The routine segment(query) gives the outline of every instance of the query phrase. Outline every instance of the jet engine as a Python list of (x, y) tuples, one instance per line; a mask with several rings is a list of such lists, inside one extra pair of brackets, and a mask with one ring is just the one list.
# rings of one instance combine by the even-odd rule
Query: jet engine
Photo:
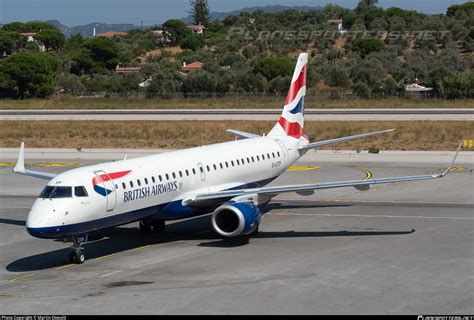
[(224, 237), (235, 237), (241, 235), (248, 235), (255, 231), (260, 223), (261, 219), (261, 214), (259, 208), (255, 205), (249, 202), (241, 202), (229, 201), (215, 210), (212, 215), (212, 224), (215, 231), (220, 235)]

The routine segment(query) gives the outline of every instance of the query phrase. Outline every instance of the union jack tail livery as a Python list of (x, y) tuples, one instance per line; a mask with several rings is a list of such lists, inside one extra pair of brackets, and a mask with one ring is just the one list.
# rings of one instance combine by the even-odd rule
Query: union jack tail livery
[(281, 117), (280, 117), (278, 122), (269, 133), (270, 136), (278, 136), (287, 135), (298, 139), (304, 135), (304, 101), (306, 90), (306, 74), (308, 58), (308, 53), (301, 53), (298, 58), (290, 86)]

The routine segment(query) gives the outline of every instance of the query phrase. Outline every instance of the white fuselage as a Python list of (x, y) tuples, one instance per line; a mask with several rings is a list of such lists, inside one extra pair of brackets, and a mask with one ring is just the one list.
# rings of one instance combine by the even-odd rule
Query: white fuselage
[[(36, 200), (27, 218), (27, 229), (33, 236), (47, 238), (56, 238), (87, 233), (92, 231), (139, 220), (151, 216), (165, 220), (181, 219), (210, 212), (214, 208), (196, 208), (183, 204), (182, 200), (195, 194), (240, 188), (261, 187), (276, 178), (301, 156), (297, 146), (308, 142), (303, 138), (297, 139), (286, 136), (277, 137), (273, 136), (240, 140), (199, 147), (127, 160), (118, 161), (78, 168), (62, 173), (48, 182), (48, 187), (72, 187), (71, 197), (41, 197)], [(88, 196), (75, 196), (75, 187), (84, 187)]]

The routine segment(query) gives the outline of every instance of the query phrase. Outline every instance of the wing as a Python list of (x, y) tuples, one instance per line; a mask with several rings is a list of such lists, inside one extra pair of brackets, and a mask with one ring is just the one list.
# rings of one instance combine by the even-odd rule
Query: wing
[(227, 129), (227, 133), (228, 132), (235, 135), (236, 136), (242, 138), (252, 138), (261, 137), (261, 136), (254, 134), (242, 131), (231, 129)]
[(56, 174), (34, 171), (25, 169), (24, 160), (24, 142), (22, 142), (20, 148), (18, 160), (16, 166), (14, 167), (13, 172), (38, 178), (49, 180), (55, 177), (57, 175)]
[(182, 200), (185, 205), (196, 205), (212, 203), (218, 203), (227, 201), (235, 197), (246, 196), (250, 195), (267, 196), (270, 198), (276, 195), (283, 193), (295, 192), (299, 194), (310, 194), (316, 190), (346, 187), (354, 187), (360, 190), (365, 190), (369, 189), (371, 185), (378, 184), (424, 180), (427, 180), (441, 178), (447, 175), (452, 167), (459, 153), (462, 144), (460, 144), (454, 157), (449, 167), (443, 172), (439, 174), (428, 175), (408, 176), (388, 178), (383, 178), (364, 180), (357, 180), (333, 182), (327, 182), (312, 184), (304, 184), (266, 187), (235, 190), (231, 190), (209, 193), (198, 194)]
[(389, 130), (384, 130), (380, 131), (361, 134), (345, 137), (332, 139), (321, 141), (311, 143), (305, 146), (300, 147), (299, 150), (305, 150), (313, 148), (321, 147), (322, 146), (344, 142), (360, 138), (362, 138), (394, 131), (396, 129), (387, 129)]

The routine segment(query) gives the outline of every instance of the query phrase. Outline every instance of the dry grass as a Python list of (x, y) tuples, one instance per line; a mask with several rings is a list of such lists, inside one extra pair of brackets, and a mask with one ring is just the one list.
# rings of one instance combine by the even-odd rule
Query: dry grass
[[(126, 98), (87, 98), (67, 97), (44, 99), (10, 100), (0, 100), (0, 109), (6, 110), (9, 109), (166, 109), (171, 108), (175, 109), (184, 108), (198, 109), (207, 108), (282, 108), (285, 98), (284, 96), (274, 97), (266, 97), (230, 96), (223, 98), (198, 98), (186, 99), (182, 98), (164, 99)], [(409, 98), (363, 99), (334, 99), (312, 96), (308, 96), (305, 101), (305, 108), (474, 108), (474, 99), (455, 100), (433, 99)]]
[[(18, 147), (22, 140), (30, 147), (104, 148), (181, 148), (232, 140), (233, 136), (229, 135), (225, 130), (231, 128), (261, 134), (270, 130), (274, 123), (269, 121), (261, 122), (227, 121), (220, 122), (212, 121), (155, 122), (151, 121), (136, 122), (54, 121), (0, 121), (0, 147)], [(409, 122), (374, 122), (366, 121), (348, 122), (318, 122), (305, 123), (305, 132), (310, 133), (315, 133), (318, 140), (344, 136), (390, 128), (397, 128), (395, 132), (371, 138), (362, 139), (327, 147), (327, 149), (358, 149), (365, 150), (373, 145), (383, 150), (452, 150), (463, 139), (474, 139), (474, 122), (413, 121)]]

